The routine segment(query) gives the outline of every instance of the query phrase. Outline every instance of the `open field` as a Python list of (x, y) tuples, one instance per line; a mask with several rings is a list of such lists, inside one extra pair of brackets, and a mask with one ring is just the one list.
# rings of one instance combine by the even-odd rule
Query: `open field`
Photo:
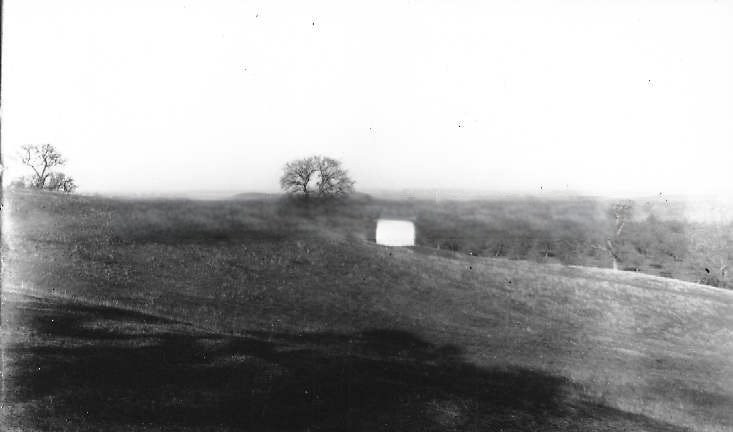
[(388, 249), (368, 242), (374, 214), (298, 211), (269, 200), (205, 202), (166, 200), (137, 201), (23, 192), (9, 194), (3, 230), (3, 425), (9, 430), (567, 430), (725, 431), (733, 429), (733, 291), (632, 273), (445, 253), (422, 249)]

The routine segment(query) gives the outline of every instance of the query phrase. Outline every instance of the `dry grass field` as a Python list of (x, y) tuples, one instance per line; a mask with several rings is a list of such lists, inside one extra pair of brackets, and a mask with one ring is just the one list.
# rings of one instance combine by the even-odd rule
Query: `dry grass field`
[(544, 430), (733, 431), (733, 291), (634, 273), (477, 257), (415, 249), (390, 249), (367, 242), (369, 222), (361, 218), (291, 213), (276, 201), (240, 201), (128, 200), (17, 191), (7, 194), (3, 229), (2, 366), (2, 424), (6, 430), (108, 430), (419, 431), (434, 430), (507, 431)]

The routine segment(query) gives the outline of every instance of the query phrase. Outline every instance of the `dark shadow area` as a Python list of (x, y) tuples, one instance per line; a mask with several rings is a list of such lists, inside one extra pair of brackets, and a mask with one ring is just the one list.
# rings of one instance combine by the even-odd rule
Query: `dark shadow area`
[(381, 329), (349, 334), (280, 334), (256, 333), (246, 337), (231, 337), (199, 332), (176, 323), (109, 308), (80, 306), (41, 299), (9, 303), (15, 312), (3, 322), (14, 332), (13, 341), (4, 350), (8, 359), (5, 402), (17, 415), (4, 419), (8, 426), (46, 430), (177, 429), (189, 427), (195, 430), (400, 430), (680, 430), (639, 416), (582, 401), (572, 384), (560, 377), (521, 368), (493, 369), (478, 367), (464, 360), (459, 346), (434, 345), (409, 332)]

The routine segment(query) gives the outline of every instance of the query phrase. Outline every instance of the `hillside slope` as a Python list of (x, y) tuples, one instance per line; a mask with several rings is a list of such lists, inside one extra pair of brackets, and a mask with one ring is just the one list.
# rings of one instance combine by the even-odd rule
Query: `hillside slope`
[[(174, 360), (171, 375), (141, 399), (162, 403), (167, 388), (173, 396), (186, 392), (179, 375), (215, 359), (187, 364), (191, 347), (222, 362), (238, 361), (227, 373), (258, 370), (284, 377), (277, 383), (288, 395), (301, 385), (319, 390), (321, 398), (293, 401), (269, 387), (245, 381), (259, 397), (205, 385), (215, 378), (204, 373), (193, 389), (209, 404), (222, 398), (251, 407), (268, 400), (299, 420), (292, 429), (333, 429), (374, 430), (376, 418), (408, 430), (467, 430), (494, 427), (506, 430), (628, 429), (641, 430), (731, 430), (733, 419), (733, 292), (634, 274), (483, 258), (430, 256), (407, 249), (387, 249), (325, 227), (318, 219), (299, 218), (279, 210), (276, 203), (164, 201), (124, 201), (49, 194), (17, 193), (10, 196), (4, 228), (3, 320), (5, 351), (19, 372), (63, 341), (111, 350), (100, 357), (82, 350), (51, 353), (67, 365), (79, 364), (79, 356), (93, 362), (111, 361), (111, 371), (120, 367), (112, 358), (120, 356), (155, 371)], [(11, 392), (7, 406), (18, 420), (39, 412), (53, 416), (54, 405), (74, 412), (80, 401), (63, 405), (63, 385), (92, 385), (72, 378), (41, 390)], [(283, 430), (271, 414), (254, 414), (239, 421), (222, 422), (228, 412), (199, 416), (206, 426), (233, 427), (246, 422), (263, 430)], [(133, 403), (117, 422), (171, 421)], [(128, 351), (130, 333), (149, 335), (138, 343), (152, 347), (150, 355)], [(109, 390), (134, 397), (134, 391), (100, 372), (96, 382), (112, 379)], [(47, 319), (74, 323), (52, 331), (37, 324)], [(371, 399), (376, 391), (392, 394), (385, 403)], [(10, 381), (21, 388), (28, 379)], [(196, 404), (187, 397), (180, 404)], [(328, 376), (340, 366), (342, 373)]]

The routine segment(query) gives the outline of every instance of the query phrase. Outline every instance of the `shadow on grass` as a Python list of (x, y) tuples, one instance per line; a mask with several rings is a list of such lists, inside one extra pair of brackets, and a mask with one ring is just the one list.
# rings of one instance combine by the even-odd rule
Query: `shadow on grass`
[[(477, 367), (465, 361), (458, 346), (435, 346), (406, 331), (376, 330), (350, 334), (253, 334), (249, 337), (230, 337), (198, 332), (177, 323), (113, 309), (81, 306), (38, 299), (15, 304), (12, 328), (19, 329), (15, 342), (6, 347), (6, 356), (11, 357), (5, 402), (22, 410), (13, 418), (6, 418), (6, 424), (22, 428), (85, 430), (128, 428), (157, 430), (162, 427), (228, 430), (512, 430), (616, 429), (677, 430), (666, 425), (574, 398), (572, 385), (561, 378), (521, 368), (491, 369)], [(17, 339), (29, 330), (33, 336)]]

